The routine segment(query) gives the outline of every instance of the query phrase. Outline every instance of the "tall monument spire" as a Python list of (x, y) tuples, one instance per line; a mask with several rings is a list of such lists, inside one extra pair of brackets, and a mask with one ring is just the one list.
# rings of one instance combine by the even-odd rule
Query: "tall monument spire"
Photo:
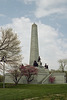
[(39, 56), (39, 52), (38, 43), (38, 38), (37, 25), (34, 23), (32, 26), (31, 35), (31, 39), (30, 52), (30, 65), (33, 65), (33, 63), (36, 59), (37, 62)]

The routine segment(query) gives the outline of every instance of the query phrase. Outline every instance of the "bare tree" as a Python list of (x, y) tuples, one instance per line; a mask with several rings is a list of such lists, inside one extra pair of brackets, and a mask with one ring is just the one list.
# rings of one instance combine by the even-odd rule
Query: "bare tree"
[(61, 59), (58, 61), (60, 64), (60, 68), (64, 73), (64, 69), (67, 65), (67, 59)]
[(15, 84), (16, 85), (17, 85), (23, 75), (22, 74), (20, 70), (18, 69), (20, 68), (16, 69), (18, 68), (10, 70), (11, 77)]
[(8, 63), (11, 64), (19, 64), (21, 60), (21, 57), (20, 53), (21, 49), (19, 45), (20, 45), (20, 42), (17, 37), (17, 34), (12, 31), (12, 29), (8, 28), (10, 29), (6, 29), (4, 30), (2, 29), (1, 33), (2, 31), (2, 37), (0, 41), (0, 61), (3, 61), (8, 64)]
[[(20, 52), (21, 52), (20, 44), (20, 40), (19, 42), (16, 32), (15, 34), (11, 28), (7, 29), (3, 29), (1, 30), (2, 36), (0, 40), (0, 62), (3, 62), (3, 74), (5, 78), (5, 63), (8, 64), (12, 65), (10, 66), (15, 66), (20, 64), (22, 59)], [(5, 79), (4, 78), (4, 80), (5, 80)]]

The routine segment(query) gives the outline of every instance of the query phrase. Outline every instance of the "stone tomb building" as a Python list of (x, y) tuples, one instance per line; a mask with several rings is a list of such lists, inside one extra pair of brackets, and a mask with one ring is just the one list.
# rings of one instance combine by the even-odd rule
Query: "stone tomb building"
[[(40, 59), (39, 60), (38, 62), (39, 53), (38, 38), (38, 34), (37, 25), (35, 23), (32, 25), (31, 34), (31, 38), (30, 53), (30, 59), (29, 64), (32, 65), (36, 62), (37, 62), (38, 66), (36, 66), (38, 70), (38, 75), (36, 76), (34, 76), (34, 80), (30, 83), (33, 84), (49, 84), (50, 83), (49, 80), (50, 77), (55, 77), (54, 85), (55, 84), (62, 84), (66, 83), (65, 74), (64, 72), (58, 71), (54, 71), (54, 70), (50, 72), (52, 73), (50, 73), (48, 68), (44, 68), (46, 67), (42, 66), (42, 63)], [(7, 73), (5, 78), (5, 82), (8, 83), (13, 83), (13, 79), (12, 81), (11, 76), (9, 73)], [(19, 83), (23, 84), (27, 84), (27, 82), (25, 76), (23, 76), (19, 82)]]

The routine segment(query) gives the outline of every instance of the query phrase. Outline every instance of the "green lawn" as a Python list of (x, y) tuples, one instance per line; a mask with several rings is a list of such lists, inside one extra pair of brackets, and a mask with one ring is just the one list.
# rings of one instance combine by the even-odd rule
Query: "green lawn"
[(2, 88), (2, 84), (0, 84), (0, 100), (22, 100), (30, 98), (35, 98), (31, 100), (67, 100), (67, 84), (52, 84), (40, 85), (42, 84), (34, 85), (33, 84), (31, 85), (32, 84), (26, 85), (22, 84), (24, 85), (18, 85), (16, 86), (12, 84), (6, 84), (6, 88), (4, 89)]

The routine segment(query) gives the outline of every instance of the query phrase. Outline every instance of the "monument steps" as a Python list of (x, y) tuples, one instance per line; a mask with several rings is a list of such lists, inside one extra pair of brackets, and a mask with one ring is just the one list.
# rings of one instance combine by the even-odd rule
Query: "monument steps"
[(53, 74), (51, 73), (48, 75), (47, 76), (44, 80), (43, 78), (42, 84), (44, 84), (44, 82)]
[(39, 82), (37, 83), (39, 84), (44, 84), (47, 79), (53, 74), (51, 73), (47, 75)]

